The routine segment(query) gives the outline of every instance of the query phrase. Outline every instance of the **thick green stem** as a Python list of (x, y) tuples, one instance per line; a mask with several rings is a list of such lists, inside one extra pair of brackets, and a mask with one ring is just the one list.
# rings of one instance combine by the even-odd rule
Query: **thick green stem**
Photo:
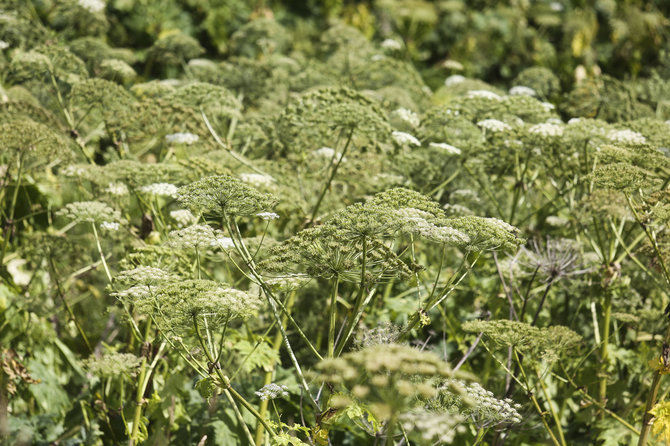
[[(654, 408), (658, 399), (658, 394), (660, 389), (661, 379), (661, 370), (658, 369), (654, 371), (651, 388), (650, 388), (645, 408), (640, 436), (638, 442), (638, 446), (645, 446), (647, 443), (654, 416), (649, 412)], [(664, 350), (670, 341), (670, 327), (668, 327), (664, 340)]]
[(347, 321), (344, 332), (344, 336), (339, 340), (338, 347), (335, 353), (338, 356), (342, 352), (351, 332), (352, 332), (357, 321), (357, 316), (361, 309), (364, 301), (365, 281), (367, 262), (367, 240), (365, 235), (362, 240), (362, 256), (361, 277), (359, 285), (359, 289), (356, 297), (354, 306), (351, 313), (351, 317)]
[(328, 344), (328, 357), (333, 359), (334, 355), (335, 331), (335, 326), (337, 315), (337, 300), (339, 281), (339, 276), (336, 276), (331, 298), (329, 321)]
[(47, 255), (47, 259), (53, 279), (56, 285), (57, 293), (70, 317), (70, 318), (74, 323), (76, 328), (83, 340), (89, 353), (93, 353), (93, 349), (83, 328), (74, 313), (72, 308), (67, 300), (63, 289), (57, 274), (53, 260), (52, 253), (49, 251)]
[[(224, 375), (212, 352), (208, 348), (203, 337), (197, 320), (197, 316), (193, 315), (193, 323), (198, 340), (204, 353), (218, 377), (224, 392), (228, 392), (232, 397), (243, 405), (265, 428), (273, 437), (276, 436), (274, 430), (270, 427), (262, 416), (257, 412), (255, 408), (248, 403), (245, 398), (237, 392), (235, 390), (231, 385), (228, 377)], [(249, 440), (250, 440), (253, 445), (254, 439), (243, 420), (240, 420), (242, 427), (245, 431)]]
[(4, 266), (4, 259), (9, 240), (13, 231), (15, 209), (21, 182), (24, 162), (23, 154), (19, 154), (19, 165), (17, 175), (16, 185), (13, 192), (12, 201), (10, 206), (9, 215), (4, 228), (2, 250), (0, 253), (0, 266)]
[(545, 413), (540, 406), (533, 392), (530, 390), (531, 388), (528, 378), (521, 363), (521, 361), (516, 351), (513, 347), (513, 353), (522, 376), (525, 382), (525, 386), (528, 391), (528, 395), (536, 410), (540, 416), (543, 425), (545, 429), (551, 438), (555, 446), (565, 446), (565, 442), (561, 443), (557, 438), (553, 431), (550, 427), (546, 419)]
[(101, 261), (109, 282), (112, 283), (112, 277), (105, 258), (101, 245), (97, 230), (94, 222), (91, 222), (92, 227), (99, 255), (100, 255)]
[(554, 408), (553, 404), (547, 389), (540, 373), (536, 370), (538, 381), (548, 406), (553, 419), (556, 425), (558, 433), (561, 443), (565, 445), (566, 443), (560, 419)]
[(142, 384), (146, 377), (147, 371), (146, 362), (146, 358), (142, 358), (138, 380), (139, 384), (137, 390), (135, 400), (135, 408), (132, 425), (132, 431), (129, 440), (129, 446), (133, 446), (138, 443), (139, 427), (142, 415), (143, 397), (145, 388)]
[(652, 410), (656, 403), (660, 387), (660, 380), (661, 376), (660, 371), (656, 370), (653, 375), (652, 385), (649, 393), (645, 408), (640, 435), (638, 442), (638, 446), (646, 446), (653, 422), (653, 415), (649, 412)]
[(315, 218), (323, 199), (328, 191), (340, 165), (342, 162), (351, 142), (355, 128), (351, 128), (349, 133), (344, 147), (341, 153), (338, 156), (337, 151), (334, 155), (334, 157), (339, 157), (339, 158), (333, 167), (330, 175), (321, 192), (316, 204), (315, 205), (311, 214), (311, 222), (314, 222)]
[(609, 341), (611, 320), (612, 298), (611, 293), (607, 292), (605, 299), (604, 306), (603, 329), (601, 350), (600, 359), (601, 364), (600, 371), (599, 394), (599, 399), (602, 404), (606, 406), (607, 400), (607, 370), (609, 363), (609, 352), (608, 347)]
[[(299, 363), (291, 345), (277, 309), (277, 304), (282, 304), (279, 300), (275, 298), (261, 275), (257, 272), (255, 263), (244, 243), (238, 227), (230, 222), (225, 214), (223, 220), (237, 251), (245, 261), (251, 273), (261, 288), (269, 303), (275, 320), (283, 337), (286, 349), (293, 364), (294, 368), (300, 379), (302, 386), (314, 407), (318, 409), (318, 404), (312, 395)], [(305, 336), (306, 341), (311, 345)], [(288, 312), (284, 313), (290, 316)]]
[(562, 363), (559, 363), (567, 380), (569, 384), (591, 403), (597, 407), (602, 410), (629, 430), (636, 435), (640, 435), (640, 431), (633, 426), (615, 413), (608, 409), (601, 403), (597, 400), (589, 395), (582, 386), (578, 386), (570, 376), (566, 370)]
[[(259, 423), (256, 430), (255, 445), (258, 446), (262, 446), (264, 435), (264, 429), (263, 425)], [(275, 352), (279, 352), (282, 344), (282, 337), (280, 332), (277, 332), (272, 343), (272, 347)], [(264, 419), (268, 410), (269, 400), (261, 400), (259, 407), (259, 413)], [(285, 307), (290, 311), (295, 301), (295, 291), (292, 291), (289, 296)], [(265, 373), (264, 381), (264, 385), (270, 384), (272, 382), (274, 371), (274, 363), (273, 366), (273, 370)], [(286, 315), (284, 315), (283, 322), (286, 323)]]

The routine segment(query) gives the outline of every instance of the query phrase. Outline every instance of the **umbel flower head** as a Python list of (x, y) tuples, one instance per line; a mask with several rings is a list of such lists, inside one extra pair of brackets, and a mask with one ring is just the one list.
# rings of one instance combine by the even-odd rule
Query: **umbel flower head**
[(240, 180), (228, 175), (218, 175), (204, 178), (180, 188), (176, 195), (178, 200), (197, 214), (205, 214), (219, 217), (224, 216), (254, 215), (260, 212), (269, 211), (274, 207), (276, 200), (271, 195), (260, 192)]
[(91, 355), (88, 359), (83, 361), (85, 368), (95, 375), (103, 378), (112, 377), (123, 375), (134, 375), (141, 362), (141, 358), (129, 353), (124, 353), (110, 352), (100, 356)]
[(503, 221), (496, 218), (490, 218), (471, 216), (465, 216), (445, 219), (439, 222), (444, 226), (452, 228), (467, 236), (467, 241), (461, 246), (471, 251), (504, 250), (513, 250), (525, 242), (519, 236), (519, 229)]
[[(461, 380), (452, 380), (445, 385), (438, 387), (438, 395), (428, 403), (429, 408), (445, 410), (450, 413), (456, 412), (464, 415), (466, 420), (474, 424), (476, 428), (489, 428), (499, 425), (520, 423), (522, 418), (518, 411), (522, 407), (509, 398), (502, 400), (497, 399), (492, 392), (485, 389), (477, 382), (467, 383)], [(457, 393), (453, 391), (454, 385), (461, 391)]]
[[(430, 398), (437, 394), (437, 382), (446, 378), (451, 378), (453, 373), (450, 366), (433, 353), (398, 344), (381, 344), (345, 354), (338, 358), (325, 359), (316, 365), (315, 379), (342, 387), (354, 398), (368, 405), (377, 419), (386, 420), (403, 411), (407, 410), (417, 403), (417, 397)], [(339, 401), (345, 405), (347, 401)]]
[[(323, 225), (318, 227), (305, 229), (272, 249), (270, 257), (259, 264), (261, 268), (271, 272), (282, 273), (290, 272), (315, 277), (321, 277), (329, 279), (337, 276), (340, 280), (355, 282), (360, 281), (362, 269), (362, 242), (356, 239), (352, 239), (350, 234), (342, 230), (329, 225)], [(396, 277), (406, 277), (411, 273), (411, 269), (397, 257), (397, 255), (384, 244), (377, 240), (366, 241), (366, 280), (376, 282), (387, 280)]]
[(87, 201), (85, 202), (75, 202), (67, 204), (64, 208), (58, 211), (57, 215), (62, 216), (70, 220), (78, 222), (89, 222), (93, 223), (110, 222), (118, 222), (122, 221), (121, 213), (104, 203), (95, 201)]
[(339, 129), (355, 131), (357, 135), (366, 135), (380, 139), (391, 137), (392, 129), (388, 122), (384, 113), (375, 102), (356, 91), (346, 88), (337, 88), (327, 87), (306, 93), (290, 103), (281, 114), (278, 126), (279, 135), (286, 146), (295, 146), (295, 139), (304, 139), (319, 144), (325, 144), (329, 141), (324, 140), (332, 135), (334, 129)]
[(216, 246), (219, 239), (223, 238), (223, 233), (207, 225), (192, 225), (169, 233), (167, 244), (173, 248), (182, 249), (196, 249)]
[(140, 285), (112, 294), (117, 298), (127, 303), (132, 303), (140, 313), (153, 316), (162, 330), (180, 335), (192, 332), (196, 323), (200, 326), (214, 330), (230, 319), (246, 319), (256, 313), (263, 303), (258, 296), (247, 292), (231, 288), (214, 281), (206, 280), (182, 280), (169, 282), (149, 287)]
[(554, 326), (542, 329), (523, 322), (504, 320), (487, 321), (479, 320), (466, 322), (462, 326), (464, 331), (475, 333), (482, 333), (498, 347), (511, 347), (535, 360), (543, 359), (550, 363), (558, 360), (560, 356), (576, 351), (582, 341), (582, 337), (565, 326)]
[(68, 141), (60, 135), (54, 132), (49, 126), (27, 119), (22, 119), (3, 123), (0, 127), (0, 159), (5, 158), (4, 154), (8, 154), (13, 157), (17, 155), (22, 156), (32, 164), (36, 162), (40, 164), (49, 162), (57, 158), (66, 159), (71, 158), (72, 154), (68, 149)]

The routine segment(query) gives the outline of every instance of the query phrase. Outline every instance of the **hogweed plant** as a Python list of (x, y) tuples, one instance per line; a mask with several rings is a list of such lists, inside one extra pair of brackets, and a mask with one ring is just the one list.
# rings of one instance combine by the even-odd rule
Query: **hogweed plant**
[(0, 1), (0, 224), (0, 444), (111, 444), (388, 445), (647, 444), (668, 439), (670, 207), (670, 129), (667, 39), (661, 28), (670, 12), (665, 6), (547, 4), (472, 7), (465, 2), (378, 2), (343, 8), (273, 2), (272, 7), (231, 4), (76, 1), (42, 2)]

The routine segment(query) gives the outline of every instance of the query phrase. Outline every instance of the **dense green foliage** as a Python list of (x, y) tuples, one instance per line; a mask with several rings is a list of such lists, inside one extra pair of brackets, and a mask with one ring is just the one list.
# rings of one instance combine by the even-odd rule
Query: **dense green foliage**
[(0, 0), (0, 444), (355, 445), (643, 445), (670, 440), (670, 213), (670, 8), (666, 1), (568, 0), (450, 0), (290, 1), (194, 0)]

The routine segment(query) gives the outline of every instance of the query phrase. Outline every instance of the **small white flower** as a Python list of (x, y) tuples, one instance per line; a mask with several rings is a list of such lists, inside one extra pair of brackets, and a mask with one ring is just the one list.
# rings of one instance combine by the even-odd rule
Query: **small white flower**
[(519, 95), (536, 96), (537, 94), (535, 90), (529, 87), (523, 86), (513, 86), (509, 91), (509, 95)]
[(468, 99), (469, 98), (483, 98), (496, 101), (501, 101), (502, 97), (497, 94), (487, 90), (470, 90), (467, 94)]
[(105, 9), (106, 5), (105, 1), (101, 0), (78, 0), (78, 4), (83, 8), (88, 10), (94, 13), (103, 11)]
[(541, 102), (540, 106), (541, 105), (546, 111), (551, 111), (555, 109), (555, 106), (552, 104), (548, 102)]
[(550, 9), (555, 12), (558, 12), (563, 11), (564, 7), (563, 4), (557, 1), (555, 1), (550, 3)]
[(567, 123), (569, 125), (574, 125), (580, 122), (581, 122), (581, 118), (575, 117), (570, 119), (569, 119)]
[(270, 176), (261, 174), (251, 173), (243, 173), (239, 175), (241, 180), (254, 186), (259, 187), (270, 187), (276, 181)]
[(0, 50), (3, 50), (9, 48), (9, 46), (10, 46), (8, 42), (1, 40), (0, 41)]
[(224, 250), (232, 248), (235, 246), (232, 239), (228, 237), (220, 237), (213, 240), (210, 244), (210, 246), (216, 248), (220, 248)]
[(559, 216), (551, 215), (552, 216), (547, 216), (545, 220), (547, 224), (558, 227), (562, 226), (566, 226), (569, 222), (568, 219)]
[(486, 119), (477, 123), (477, 125), (483, 128), (492, 132), (500, 132), (508, 130), (511, 130), (511, 127), (507, 124), (499, 120), (495, 119)]
[(608, 139), (614, 142), (622, 144), (635, 145), (640, 145), (646, 143), (646, 138), (641, 134), (628, 129), (622, 130), (613, 130), (608, 133)]
[(504, 221), (494, 217), (491, 217), (486, 219), (490, 221), (498, 226), (502, 229), (508, 232), (515, 233), (518, 229)]
[(103, 229), (111, 231), (118, 231), (121, 225), (117, 222), (113, 222), (105, 221), (100, 224), (101, 229)]
[(452, 70), (456, 70), (460, 71), (464, 69), (464, 66), (459, 62), (455, 60), (449, 59), (445, 61), (442, 64), (443, 67)]
[(285, 385), (280, 385), (273, 383), (264, 386), (254, 393), (262, 400), (275, 399), (279, 397), (288, 397), (288, 387)]
[(431, 142), (429, 145), (430, 148), (433, 148), (445, 151), (447, 153), (453, 155), (459, 155), (462, 153), (461, 150), (449, 144), (445, 143), (435, 143)]
[(219, 230), (215, 230), (211, 227), (207, 225), (193, 225), (188, 227), (169, 232), (167, 244), (172, 247), (178, 249), (191, 249), (198, 248), (201, 246), (219, 246), (215, 244), (222, 236), (222, 232)]
[[(316, 156), (325, 158), (329, 160), (333, 159), (334, 156), (335, 158), (336, 152), (334, 149), (327, 147), (323, 147), (319, 149), (312, 152), (312, 154)], [(337, 156), (336, 161), (340, 159), (341, 159), (341, 162), (346, 162), (348, 158), (342, 156), (339, 152), (337, 152), (338, 158)]]
[(144, 285), (149, 285), (177, 280), (177, 276), (171, 273), (158, 268), (147, 266), (140, 266), (133, 269), (119, 272), (114, 278), (115, 282)]
[(388, 38), (384, 40), (381, 44), (381, 46), (385, 49), (393, 51), (398, 51), (402, 49), (402, 43), (398, 42), (397, 40)]
[(179, 227), (184, 227), (189, 226), (195, 223), (197, 219), (190, 211), (185, 209), (175, 210), (169, 213), (170, 217), (174, 219)]
[(178, 189), (175, 185), (167, 183), (154, 183), (149, 185), (141, 187), (140, 191), (151, 195), (162, 196), (175, 197)]
[(414, 112), (408, 109), (402, 108), (394, 110), (393, 114), (399, 117), (403, 121), (410, 125), (412, 127), (419, 127), (420, 122), (419, 116)]
[(449, 87), (463, 82), (467, 79), (464, 76), (456, 74), (450, 76), (445, 79), (445, 86)]
[(271, 220), (278, 219), (279, 217), (279, 215), (275, 213), (271, 212), (260, 212), (262, 213), (258, 213), (255, 215), (265, 220)]
[(110, 194), (112, 195), (119, 196), (123, 196), (128, 195), (129, 192), (127, 186), (123, 183), (118, 182), (120, 183), (110, 183), (105, 191)]
[(562, 126), (560, 125), (549, 123), (540, 123), (530, 127), (528, 131), (531, 134), (535, 134), (539, 135), (543, 137), (558, 137), (562, 136), (564, 130)]
[(408, 145), (420, 146), (421, 144), (419, 140), (411, 134), (403, 132), (398, 131), (394, 131), (392, 134), (393, 139), (399, 144), (403, 145), (407, 144)]
[(176, 133), (170, 134), (165, 136), (166, 142), (173, 144), (180, 144), (191, 145), (199, 140), (199, 136), (195, 134), (189, 133)]

